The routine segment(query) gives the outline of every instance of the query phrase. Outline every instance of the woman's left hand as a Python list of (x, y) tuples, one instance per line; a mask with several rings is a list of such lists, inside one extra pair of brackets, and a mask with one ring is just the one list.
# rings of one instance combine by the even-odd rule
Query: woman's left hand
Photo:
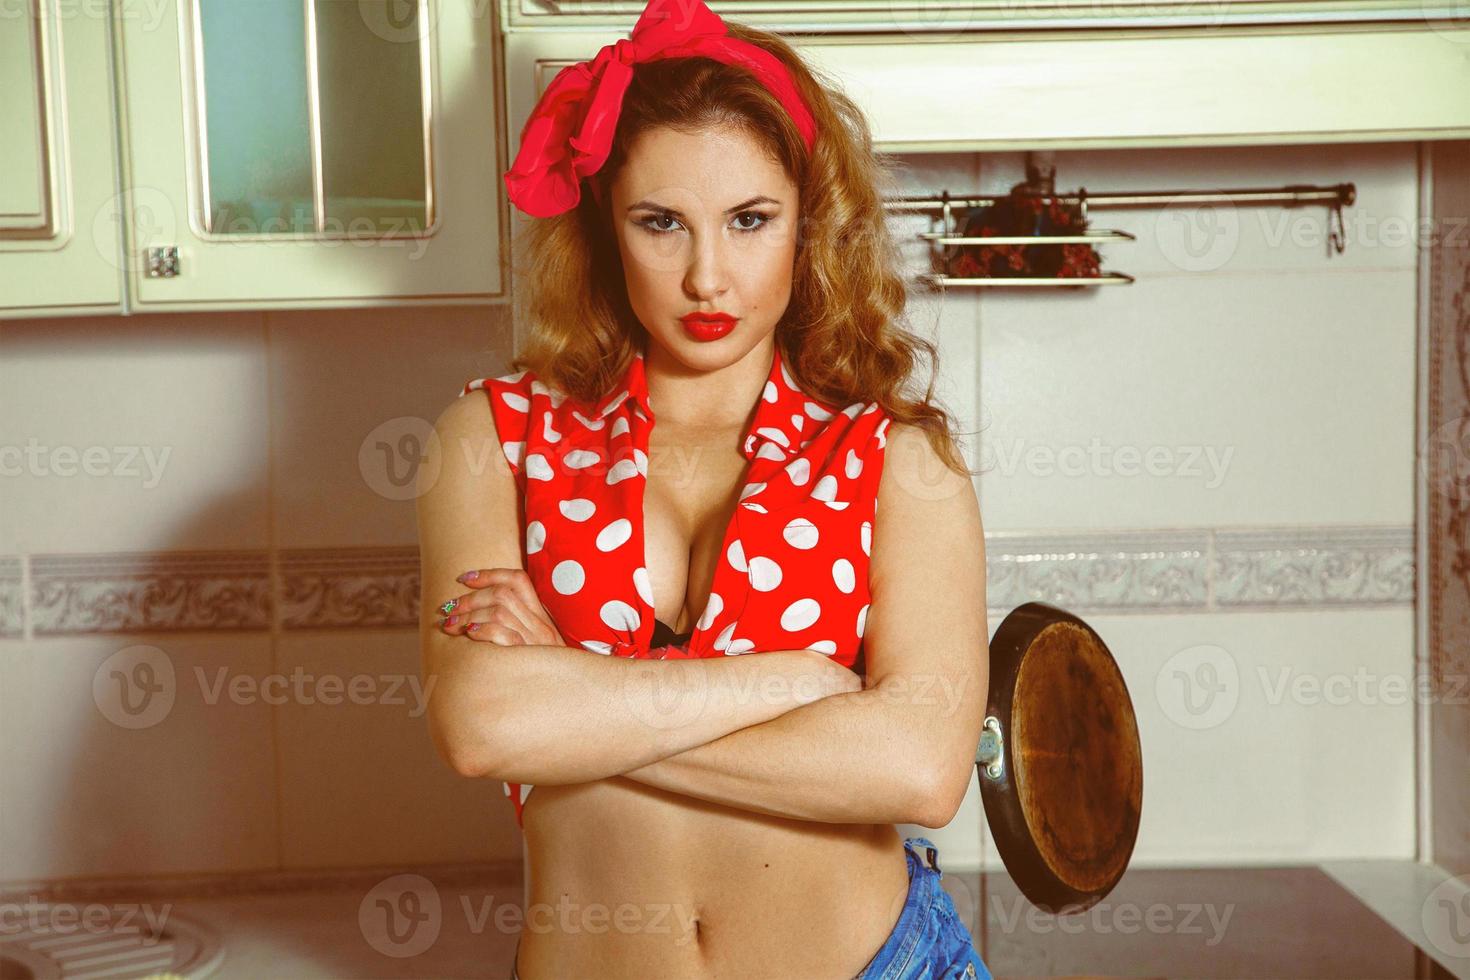
[(454, 607), (448, 614), (441, 614), (439, 625), (442, 632), (500, 645), (545, 645), (566, 646), (565, 642), (538, 597), (527, 573), (517, 568), (492, 568), (473, 570), (460, 577), (460, 581), (475, 587), (472, 591), (453, 597)]

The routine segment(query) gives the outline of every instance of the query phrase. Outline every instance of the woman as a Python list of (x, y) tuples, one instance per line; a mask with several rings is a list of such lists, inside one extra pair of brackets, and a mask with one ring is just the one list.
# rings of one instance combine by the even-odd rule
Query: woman
[(535, 217), (524, 267), (534, 334), (509, 375), (469, 382), (435, 424), (442, 457), (420, 487), (424, 669), (435, 685), (429, 715), (436, 746), (458, 773), (504, 780), (529, 846), (529, 890), (513, 975), (529, 980), (594, 977), (989, 977), (940, 882), (936, 848), (924, 837), (900, 838), (895, 823), (942, 827), (957, 811), (969, 782), (986, 699), (984, 552), (978, 502), (943, 409), (900, 392), (925, 341), (901, 329), (906, 293), (882, 215), (879, 167), (860, 110), (820, 81), (778, 36), (722, 21), (700, 3), (651, 2), (628, 39), (557, 75), (528, 122), (507, 185), (514, 203)]

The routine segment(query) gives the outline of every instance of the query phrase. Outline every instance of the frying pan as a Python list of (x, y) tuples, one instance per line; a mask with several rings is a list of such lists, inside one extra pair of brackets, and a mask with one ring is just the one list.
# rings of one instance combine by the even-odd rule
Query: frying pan
[(1124, 680), (1109, 649), (1090, 625), (1065, 610), (1040, 602), (1027, 602), (1006, 615), (991, 642), (988, 711), (975, 759), (987, 822), (1007, 870), (1026, 898), (1043, 911), (1066, 914), (1086, 910), (1109, 893), (1125, 872), (1137, 837), (1142, 803), (1142, 753), (1134, 710)]

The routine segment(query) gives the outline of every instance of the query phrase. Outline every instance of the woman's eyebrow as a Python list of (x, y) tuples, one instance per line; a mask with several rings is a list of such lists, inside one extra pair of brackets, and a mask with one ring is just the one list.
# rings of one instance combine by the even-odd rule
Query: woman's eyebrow
[[(640, 208), (644, 208), (662, 213), (670, 214), (683, 218), (684, 214), (676, 209), (662, 206), (647, 200), (642, 200), (628, 206), (627, 210), (631, 211)], [(725, 214), (733, 214), (746, 209), (754, 205), (764, 203), (779, 204), (779, 201), (764, 195), (759, 195), (725, 210)]]

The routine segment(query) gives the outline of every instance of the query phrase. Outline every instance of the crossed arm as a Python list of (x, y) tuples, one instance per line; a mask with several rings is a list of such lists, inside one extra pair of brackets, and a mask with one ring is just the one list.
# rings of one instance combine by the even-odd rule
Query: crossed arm
[[(870, 605), (863, 642), (868, 673), (864, 688), (812, 694), (841, 670), (810, 651), (780, 651), (753, 657), (659, 661), (588, 657), (582, 651), (550, 646), (506, 647), (492, 660), (462, 655), (463, 637), (438, 635), (429, 587), (423, 621), (425, 673), (439, 680), (440, 698), (430, 701), (429, 726), (440, 751), (459, 772), (534, 784), (581, 782), (618, 775), (658, 788), (744, 810), (803, 820), (843, 823), (904, 822), (939, 828), (954, 817), (969, 784), (987, 693), (984, 545), (978, 505), (970, 479), (943, 466), (919, 430), (893, 424), (889, 432), (870, 557)], [(484, 548), (458, 544), (444, 514), (481, 513), (501, 530), (519, 528), (518, 514), (503, 492), (475, 499), (487, 481), (462, 478), (447, 464), (437, 486), (420, 493), (420, 530), (427, 586), (431, 550), (442, 568), (485, 566)], [(659, 684), (697, 695), (699, 707), (684, 725), (647, 724), (663, 710), (656, 692), (636, 679), (659, 670)], [(476, 426), (484, 440), (483, 420), (452, 406), (438, 422), (447, 460)], [(749, 697), (750, 684), (810, 679), (803, 696)], [(520, 567), (518, 552), (487, 556), (492, 567)], [(559, 718), (555, 732), (536, 722), (549, 716)], [(479, 458), (503, 469), (497, 453)], [(488, 746), (517, 746), (497, 756)]]
[(953, 818), (968, 788), (987, 695), (988, 671), (983, 530), (971, 480), (944, 467), (919, 430), (891, 425), (880, 492), (870, 559), (871, 604), (863, 640), (868, 673), (864, 691), (831, 696), (621, 774), (655, 787), (746, 810), (804, 820), (851, 823), (904, 822), (939, 828)]

